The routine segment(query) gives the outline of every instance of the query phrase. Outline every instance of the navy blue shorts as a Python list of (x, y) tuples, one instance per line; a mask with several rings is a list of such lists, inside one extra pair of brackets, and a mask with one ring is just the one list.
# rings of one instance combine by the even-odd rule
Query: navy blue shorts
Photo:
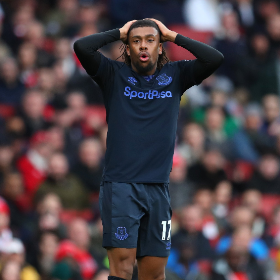
[(172, 213), (170, 205), (170, 200), (168, 184), (146, 183), (127, 183), (107, 182), (105, 181), (101, 183), (99, 202), (103, 228), (103, 247), (130, 248), (137, 248), (137, 257), (150, 256), (165, 257), (169, 256), (171, 245), (171, 219)]

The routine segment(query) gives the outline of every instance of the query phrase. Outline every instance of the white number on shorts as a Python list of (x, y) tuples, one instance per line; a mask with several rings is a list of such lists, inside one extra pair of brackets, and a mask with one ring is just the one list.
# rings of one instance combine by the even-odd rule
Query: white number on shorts
[(166, 238), (166, 232), (167, 224), (168, 222), (169, 228), (168, 233), (167, 240), (170, 240), (171, 230), (171, 220), (167, 220), (169, 221), (162, 221), (163, 228), (162, 233), (162, 240), (165, 240)]

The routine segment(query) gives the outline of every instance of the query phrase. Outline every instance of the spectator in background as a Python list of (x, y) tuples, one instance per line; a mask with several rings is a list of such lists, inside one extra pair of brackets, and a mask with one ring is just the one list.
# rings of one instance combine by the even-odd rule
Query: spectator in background
[(173, 157), (173, 162), (172, 169), (170, 175), (169, 192), (170, 190), (171, 205), (172, 209), (176, 212), (180, 210), (182, 207), (187, 205), (187, 204), (191, 203), (193, 195), (194, 190), (194, 186), (187, 178), (187, 163), (185, 159), (175, 152), (175, 153)]
[(44, 117), (44, 111), (46, 104), (46, 98), (43, 93), (42, 91), (34, 89), (31, 90), (27, 91), (24, 96), (22, 102), (22, 111), (19, 116), (23, 119), (25, 127), (25, 135), (28, 139), (29, 138), (35, 133), (40, 130), (47, 128), (47, 122)]
[[(86, 99), (83, 93), (81, 92), (75, 91), (77, 92), (71, 92), (68, 94), (66, 102), (67, 102), (68, 107), (71, 112), (72, 117), (73, 119), (72, 128), (78, 127), (77, 128), (77, 129), (81, 127), (84, 130), (85, 125), (86, 109), (87, 109), (86, 104)], [(85, 133), (84, 131), (82, 132)]]
[(63, 96), (59, 96), (53, 100), (52, 104), (54, 108), (54, 115), (53, 117), (54, 125), (64, 130), (65, 148), (64, 152), (69, 160), (69, 165), (72, 167), (77, 160), (78, 156), (78, 149), (80, 144), (83, 139), (84, 135), (83, 134), (82, 127), (78, 126), (75, 126), (75, 115), (72, 114), (72, 112)]
[(12, 238), (12, 233), (9, 228), (10, 222), (10, 210), (7, 203), (6, 202), (1, 196), (0, 198), (0, 242), (2, 242), (4, 243)]
[(12, 56), (11, 51), (7, 44), (5, 42), (2, 37), (3, 27), (3, 22), (4, 16), (5, 16), (1, 5), (0, 8), (0, 61), (1, 61), (6, 58)]
[(183, 129), (182, 136), (182, 142), (178, 145), (177, 150), (180, 155), (181, 156), (187, 160), (189, 166), (190, 166), (198, 162), (201, 158), (204, 152), (205, 136), (205, 134), (202, 128), (202, 127), (197, 124), (193, 123), (188, 123), (190, 124), (185, 125)]
[(271, 218), (268, 222), (268, 225), (265, 234), (264, 239), (266, 243), (269, 248), (279, 248), (280, 244), (280, 206), (278, 205), (273, 209)]
[(247, 207), (243, 206), (236, 206), (232, 211), (230, 216), (229, 217), (229, 224), (228, 233), (230, 236), (233, 232), (235, 230), (240, 227), (244, 227), (243, 226), (252, 228), (253, 223), (254, 219), (254, 212), (252, 212), (252, 210)]
[(278, 0), (261, 0), (256, 3), (256, 12), (258, 20), (258, 26), (260, 27), (264, 25), (269, 19), (280, 12)]
[(76, 218), (71, 221), (68, 227), (68, 234), (69, 238), (76, 246), (82, 250), (87, 251), (91, 250), (90, 249), (90, 234), (88, 225), (86, 221), (80, 218)]
[(254, 214), (254, 219), (252, 227), (252, 232), (253, 236), (258, 238), (262, 238), (265, 232), (266, 228), (266, 221), (264, 216), (261, 211), (262, 209), (262, 196), (261, 192), (257, 190), (252, 189), (244, 192), (241, 199), (241, 205), (242, 205), (249, 208)]
[(40, 276), (34, 267), (33, 268), (30, 264), (26, 263), (25, 256), (25, 251), (23, 243), (18, 239), (16, 238), (12, 238), (11, 240), (1, 243), (0, 244), (0, 251), (4, 260), (8, 262), (16, 262), (20, 267), (20, 279), (23, 280), (40, 280)]
[(219, 151), (214, 149), (210, 149), (205, 152), (203, 156), (201, 161), (195, 165), (191, 166), (188, 171), (189, 176), (189, 180), (195, 183), (195, 184), (205, 186), (213, 191), (218, 183), (227, 179), (225, 171), (223, 170), (224, 166), (224, 159)]
[(21, 81), (27, 88), (34, 87), (37, 83), (38, 78), (36, 66), (37, 57), (38, 57), (37, 51), (35, 46), (30, 43), (26, 43), (21, 44), (18, 51), (18, 58), (20, 69), (20, 79)]
[(46, 179), (39, 187), (34, 200), (38, 201), (44, 196), (49, 193), (53, 193), (57, 195), (61, 200), (63, 208), (68, 209), (72, 209), (81, 210), (86, 208), (89, 204), (89, 199), (86, 191), (84, 187), (78, 178), (73, 175), (68, 173), (69, 171), (68, 163), (66, 158), (63, 154), (59, 153), (55, 153), (50, 157), (48, 165), (48, 175)]
[(190, 27), (196, 30), (213, 32), (214, 33), (220, 30), (221, 26), (221, 22), (219, 14), (218, 2), (214, 0), (206, 1), (208, 0), (185, 0), (183, 7), (183, 13), (185, 21)]
[(9, 207), (11, 215), (10, 224), (10, 226), (13, 231), (17, 231), (18, 229), (23, 228), (26, 221), (25, 218), (24, 214), (22, 213), (21, 202), (21, 198), (24, 192), (24, 189), (22, 177), (19, 173), (14, 171), (14, 172), (7, 173), (4, 178), (3, 185), (2, 184), (1, 194), (7, 203)]
[(1, 279), (6, 280), (21, 280), (21, 267), (19, 263), (14, 261), (7, 261), (3, 266), (1, 270), (0, 275)]
[(213, 202), (213, 192), (208, 189), (200, 189), (195, 192), (194, 199), (193, 198), (194, 203), (198, 205), (201, 208), (203, 217), (202, 220), (202, 230), (203, 234), (210, 242), (213, 247), (216, 242), (217, 242), (219, 235), (219, 231), (218, 226), (215, 220), (214, 216), (212, 212)]
[[(280, 39), (280, 30), (279, 32), (280, 24), (280, 14), (279, 12), (272, 15), (267, 19), (266, 24), (266, 28), (268, 32), (271, 43), (274, 48), (278, 48), (279, 47)], [(278, 5), (278, 12), (279, 10), (279, 3)]]
[(266, 194), (280, 194), (280, 169), (279, 160), (275, 155), (271, 154), (264, 154), (258, 163), (258, 167), (253, 174), (251, 179), (248, 183), (248, 187), (256, 189), (259, 190), (261, 193)]
[(84, 140), (80, 145), (79, 150), (79, 161), (74, 168), (73, 172), (83, 183), (85, 187), (92, 195), (97, 196), (99, 192), (103, 169), (101, 165), (101, 157), (102, 157), (100, 141), (93, 138), (89, 138)]
[(245, 115), (245, 120), (244, 127), (237, 132), (232, 138), (231, 141), (234, 152), (233, 154), (235, 159), (240, 159), (256, 164), (260, 156), (260, 154), (272, 148), (271, 140), (268, 136), (263, 133), (261, 129), (262, 123), (262, 116), (263, 116), (261, 108), (257, 104), (252, 104), (247, 106), (244, 113)]
[(251, 227), (247, 226), (242, 226), (237, 228), (236, 228), (232, 236), (233, 237), (222, 237), (219, 242), (216, 249), (218, 254), (220, 254), (220, 255), (224, 253), (231, 247), (242, 246), (244, 250), (245, 249), (249, 251), (251, 255), (255, 257), (258, 260), (263, 261), (267, 259), (269, 255), (268, 247), (266, 245), (261, 239), (255, 238), (253, 236)]
[(191, 205), (184, 207), (181, 211), (179, 218), (180, 229), (172, 238), (172, 248), (179, 250), (183, 241), (188, 238), (192, 238), (192, 240), (195, 250), (196, 254), (193, 258), (193, 260), (213, 260), (215, 256), (214, 252), (211, 247), (209, 242), (202, 232), (202, 227), (203, 217), (202, 210), (199, 206), (195, 205)]
[(34, 262), (33, 266), (34, 266), (41, 276), (41, 279), (44, 280), (50, 279), (50, 276), (53, 270), (55, 263), (55, 258), (59, 243), (59, 238), (56, 232), (52, 231), (48, 230), (50, 231), (44, 231), (42, 232), (38, 241), (38, 251), (36, 255), (35, 257), (34, 255)]
[(237, 0), (233, 5), (234, 10), (236, 11), (238, 16), (239, 22), (242, 28), (243, 28), (247, 31), (250, 32), (250, 31), (254, 25), (256, 20), (255, 19), (255, 9), (254, 5), (253, 0)]
[(23, 84), (19, 79), (19, 71), (17, 63), (15, 59), (11, 58), (7, 58), (1, 62), (0, 67), (0, 93), (1, 91), (0, 99), (0, 103), (7, 105), (11, 105), (17, 107), (19, 106), (23, 95), (25, 90), (25, 88)]
[[(262, 69), (259, 80), (256, 82), (252, 96), (254, 96), (254, 99), (260, 102), (264, 96), (268, 94), (268, 93), (272, 93), (278, 95), (280, 94), (279, 80), (278, 73), (278, 66), (280, 57), (279, 40), (276, 47), (275, 54), (272, 61), (269, 63)], [(276, 16), (277, 22), (277, 29), (280, 22), (280, 14)], [(276, 31), (279, 32), (279, 30)], [(280, 36), (279, 39), (280, 41)]]
[(63, 71), (68, 78), (70, 79), (74, 78), (75, 80), (75, 76), (79, 74), (78, 71), (71, 48), (71, 43), (69, 39), (70, 38), (63, 37), (62, 38), (58, 38), (55, 43), (55, 50), (54, 55), (55, 53), (55, 58), (61, 62)]
[(54, 61), (54, 59), (53, 55), (49, 53), (44, 49), (45, 45), (45, 36), (44, 25), (38, 21), (34, 20), (27, 25), (27, 29), (25, 34), (24, 36), (25, 42), (29, 43), (36, 47), (37, 53), (37, 60), (36, 62), (38, 67), (50, 67)]
[(11, 171), (14, 167), (13, 161), (14, 159), (14, 153), (11, 145), (8, 138), (4, 137), (4, 139), (0, 140), (0, 183), (2, 183), (6, 174)]
[[(63, 209), (61, 200), (57, 194), (53, 193), (48, 193), (39, 200), (37, 204), (35, 219), (32, 230), (32, 238), (38, 239), (38, 236), (34, 237), (34, 232), (40, 235), (44, 231), (55, 231), (60, 238), (66, 238), (66, 229), (63, 223), (60, 218), (64, 209)], [(32, 246), (34, 246), (33, 241), (31, 239)]]
[(65, 35), (65, 29), (75, 23), (76, 24), (77, 19), (78, 5), (78, 1), (76, 0), (61, 0), (57, 1), (57, 5), (45, 15), (46, 29), (47, 33), (53, 37), (58, 37), (63, 36), (64, 33)]
[[(32, 197), (35, 193), (40, 184), (45, 180), (47, 173), (47, 162), (52, 152), (52, 147), (49, 141), (48, 137), (47, 132), (43, 131), (39, 131), (33, 135), (30, 141), (30, 147), (25, 155), (22, 156), (17, 162), (17, 166), (23, 178), (25, 190), (25, 193), (28, 199), (32, 199)], [(29, 207), (32, 205), (28, 204), (27, 207)]]
[(91, 247), (90, 240), (90, 236), (89, 227), (86, 221), (82, 219), (78, 218), (72, 221), (69, 225), (68, 230), (68, 235), (71, 242), (72, 242), (83, 252), (85, 260), (84, 261), (87, 265), (87, 270), (91, 270), (92, 274), (95, 274), (97, 270), (97, 264), (95, 260), (94, 252)]
[(238, 80), (238, 86), (244, 86), (250, 90), (250, 99), (255, 101), (259, 99), (259, 96), (256, 96), (255, 89), (255, 85), (261, 77), (261, 73), (263, 68), (267, 66), (271, 61), (273, 57), (271, 50), (270, 42), (265, 32), (260, 30), (255, 30), (249, 38), (249, 44), (247, 52), (239, 58), (238, 65), (239, 70), (237, 74)]
[(230, 210), (230, 203), (232, 195), (232, 186), (230, 182), (228, 181), (221, 181), (221, 182), (217, 184), (216, 188), (215, 188), (213, 196), (214, 196), (214, 201), (212, 209), (212, 212), (219, 228), (219, 231), (223, 233), (225, 230), (227, 226), (227, 220)]
[(8, 27), (3, 30), (3, 39), (7, 42), (8, 46), (12, 49), (13, 53), (16, 53), (21, 42), (23, 41), (28, 29), (28, 25), (35, 19), (35, 8), (30, 2), (28, 3), (23, 4), (25, 5), (20, 5), (16, 7), (10, 18), (10, 25), (6, 26)]
[(181, 243), (181, 247), (176, 250), (171, 250), (170, 256), (169, 256), (166, 268), (167, 270), (167, 280), (168, 278), (168, 271), (172, 272), (180, 278), (178, 279), (193, 280), (205, 280), (208, 278), (200, 271), (199, 262), (194, 259), (196, 253), (196, 249), (193, 242), (193, 238), (185, 238)]
[(213, 280), (242, 279), (266, 280), (263, 270), (253, 257), (250, 254), (247, 248), (239, 245), (237, 246), (231, 246), (227, 251), (224, 257), (220, 259), (214, 263), (213, 270), (210, 279)]
[(49, 141), (52, 146), (54, 152), (63, 152), (65, 149), (65, 145), (64, 132), (62, 128), (57, 126), (50, 126), (47, 131), (48, 133)]
[[(274, 144), (275, 139), (274, 138), (279, 132), (279, 126), (278, 121), (279, 123), (280, 109), (280, 99), (277, 95), (273, 94), (268, 94), (263, 98), (262, 102), (264, 113), (264, 121), (262, 129), (270, 136), (271, 136), (271, 142)], [(277, 130), (273, 127), (277, 122)]]
[(51, 67), (43, 67), (45, 68), (40, 68), (37, 73), (38, 74), (37, 79), (37, 87), (43, 94), (47, 100), (52, 100), (55, 96), (56, 91), (55, 84), (56, 76), (55, 78), (55, 73)]
[(222, 75), (227, 77), (236, 85), (238, 80), (237, 76), (238, 68), (238, 61), (239, 57), (245, 54), (246, 50), (246, 43), (245, 39), (243, 35), (240, 31), (240, 28), (237, 15), (234, 11), (230, 9), (226, 9), (223, 13), (221, 18), (223, 28), (221, 33), (216, 36), (215, 41), (215, 47), (224, 54), (225, 58), (224, 62), (217, 72), (218, 75)]
[(231, 156), (231, 149), (230, 144), (227, 138), (228, 138), (223, 128), (224, 126), (225, 118), (225, 114), (222, 108), (218, 107), (209, 107), (206, 112), (205, 122), (206, 134), (205, 132), (206, 140), (206, 147), (218, 150), (222, 153), (222, 155), (228, 158)]

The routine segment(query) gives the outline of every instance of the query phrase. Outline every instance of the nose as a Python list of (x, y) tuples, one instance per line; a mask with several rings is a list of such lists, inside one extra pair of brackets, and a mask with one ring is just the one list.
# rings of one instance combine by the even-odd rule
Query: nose
[(145, 41), (146, 40), (142, 40), (140, 46), (140, 50), (147, 50), (147, 45)]

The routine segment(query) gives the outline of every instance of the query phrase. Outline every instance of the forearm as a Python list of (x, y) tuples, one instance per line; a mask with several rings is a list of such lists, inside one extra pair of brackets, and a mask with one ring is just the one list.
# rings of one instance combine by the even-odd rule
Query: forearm
[(204, 79), (211, 75), (222, 63), (224, 58), (222, 54), (219, 51), (208, 45), (200, 42), (178, 34), (176, 37), (175, 42), (177, 45), (182, 47), (188, 50), (197, 58), (194, 65), (194, 77), (196, 82), (199, 83)]
[(101, 60), (101, 54), (97, 50), (105, 45), (120, 39), (120, 29), (115, 29), (109, 31), (95, 34), (84, 37), (75, 41), (74, 46), (74, 50), (79, 60), (84, 68), (88, 74), (92, 75), (96, 74), (100, 64)]

